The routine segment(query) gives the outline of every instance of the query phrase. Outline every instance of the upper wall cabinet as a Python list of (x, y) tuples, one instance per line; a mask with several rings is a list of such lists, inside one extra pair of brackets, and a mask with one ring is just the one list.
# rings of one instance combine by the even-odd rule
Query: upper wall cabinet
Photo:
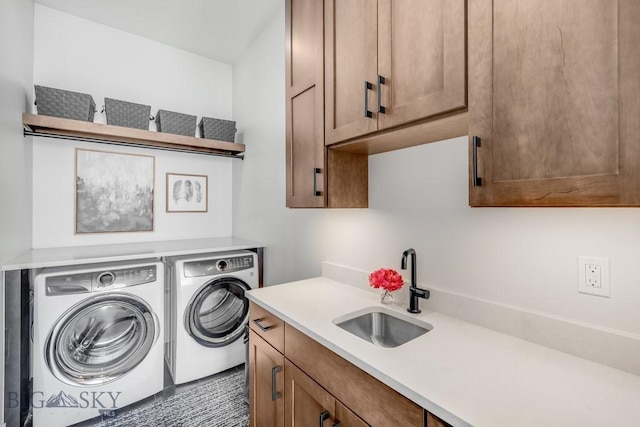
[(469, 0), (469, 124), (470, 146), (470, 205), (476, 206), (640, 206), (640, 2), (633, 0), (537, 0)]
[(325, 177), (324, 114), (323, 45), (323, 10), (322, 3), (315, 0), (288, 0), (286, 4), (286, 117), (287, 207), (325, 207)]
[(355, 138), (466, 108), (466, 13), (464, 0), (325, 0), (325, 143), (329, 145)]
[(316, 0), (287, 0), (286, 5), (286, 163), (286, 199), (287, 207), (304, 208), (331, 207), (347, 208), (354, 207), (368, 207), (368, 160), (366, 154), (327, 150), (324, 143), (324, 68), (323, 45), (324, 15), (323, 2)]

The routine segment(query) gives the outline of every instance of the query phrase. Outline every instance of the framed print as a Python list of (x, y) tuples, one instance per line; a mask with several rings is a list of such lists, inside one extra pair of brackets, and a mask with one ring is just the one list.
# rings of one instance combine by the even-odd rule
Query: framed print
[(170, 213), (177, 212), (189, 212), (193, 213), (202, 212), (208, 212), (208, 176), (187, 174), (166, 173), (166, 212)]
[(76, 148), (75, 170), (75, 234), (91, 233), (134, 232), (153, 231), (154, 217), (154, 190), (155, 156), (128, 154)]

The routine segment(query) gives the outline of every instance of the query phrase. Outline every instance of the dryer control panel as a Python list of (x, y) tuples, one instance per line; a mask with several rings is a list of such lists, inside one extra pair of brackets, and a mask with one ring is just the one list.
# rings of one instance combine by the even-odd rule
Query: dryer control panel
[(238, 256), (234, 256), (186, 262), (184, 264), (184, 277), (193, 277), (210, 276), (220, 274), (225, 274), (254, 268), (254, 255), (242, 255)]
[(46, 294), (50, 296), (84, 293), (106, 290), (110, 290), (140, 285), (156, 281), (157, 275), (157, 268), (154, 264), (147, 266), (139, 266), (132, 268), (125, 268), (102, 271), (75, 273), (57, 276), (51, 276), (46, 278)]

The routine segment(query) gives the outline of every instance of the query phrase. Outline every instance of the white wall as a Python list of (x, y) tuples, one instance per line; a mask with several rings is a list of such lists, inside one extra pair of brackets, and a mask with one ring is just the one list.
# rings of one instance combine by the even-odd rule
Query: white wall
[[(261, 239), (267, 246), (266, 284), (272, 284), (319, 275), (321, 260), (331, 261), (370, 271), (384, 266), (399, 269), (402, 250), (415, 247), (418, 257), (418, 280), (421, 285), (552, 317), (611, 330), (638, 338), (640, 331), (640, 281), (637, 270), (640, 247), (640, 210), (631, 208), (607, 209), (545, 209), (469, 208), (468, 203), (466, 138), (459, 138), (369, 157), (370, 208), (363, 210), (286, 210), (285, 205), (284, 97), (284, 14), (284, 10), (258, 39), (234, 69), (234, 116), (243, 118), (248, 159), (241, 165), (234, 165), (234, 234)], [(579, 255), (606, 257), (611, 260), (611, 299), (577, 294), (577, 259)]]
[(239, 136), (247, 146), (245, 160), (233, 163), (233, 188), (234, 236), (260, 241), (266, 245), (265, 256), (265, 284), (282, 283), (318, 273), (320, 254), (317, 240), (311, 238), (304, 227), (322, 212), (305, 210), (290, 210), (285, 207), (285, 160), (284, 127), (285, 123), (284, 70), (284, 8), (256, 40), (243, 57), (233, 66), (234, 94), (234, 117), (238, 124)]
[(0, 1), (0, 57), (2, 62), (0, 68), (0, 265), (31, 247), (31, 138), (24, 138), (22, 133), (21, 118), (22, 113), (29, 110), (29, 106), (32, 102), (33, 66), (33, 22), (34, 6), (32, 1), (16, 0)]
[[(39, 138), (34, 138), (33, 248), (229, 236), (232, 230), (231, 199), (231, 163), (236, 160), (199, 155)], [(34, 84), (92, 94), (100, 112), (105, 97), (151, 105), (153, 115), (159, 108), (193, 115), (232, 119), (232, 71), (231, 66), (42, 6), (35, 5)], [(155, 218), (154, 231), (141, 233), (74, 234), (74, 155), (76, 147), (119, 152), (153, 155), (156, 159), (154, 214)], [(165, 213), (166, 193), (166, 172), (209, 175), (209, 213)], [(95, 122), (106, 123), (105, 114), (96, 113)], [(155, 130), (155, 123), (151, 123), (151, 130)]]
[[(31, 178), (32, 168), (31, 161), (32, 143), (31, 138), (25, 138), (22, 133), (21, 118), (22, 113), (27, 111), (32, 100), (33, 68), (33, 24), (34, 6), (32, 1), (18, 0), (5, 0), (0, 2), (0, 201), (0, 265), (30, 248), (31, 242)], [(9, 355), (19, 354), (19, 344), (17, 347), (15, 324), (10, 320), (15, 310), (5, 310), (5, 286), (15, 285), (14, 281), (7, 278), (3, 272), (0, 276), (0, 367), (0, 395), (5, 396), (18, 391), (20, 382), (19, 371), (20, 357), (8, 358), (5, 365), (5, 342), (9, 344)], [(11, 408), (5, 414), (5, 404), (0, 407), (0, 424), (6, 422), (19, 421), (19, 411)], [(5, 330), (13, 331), (5, 341)]]

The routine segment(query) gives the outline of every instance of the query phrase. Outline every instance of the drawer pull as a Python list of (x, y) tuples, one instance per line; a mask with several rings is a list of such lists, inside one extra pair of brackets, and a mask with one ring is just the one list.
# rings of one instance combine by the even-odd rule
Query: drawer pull
[(364, 116), (368, 118), (372, 118), (373, 117), (373, 113), (372, 112), (368, 110), (368, 92), (373, 89), (373, 84), (367, 81), (365, 81), (364, 88)]
[(259, 319), (254, 319), (253, 322), (255, 324), (263, 331), (266, 332), (273, 328), (273, 326), (264, 326), (259, 322), (264, 319), (261, 318)]
[(272, 375), (271, 373), (272, 379), (272, 401), (274, 401), (281, 397), (281, 395), (276, 389), (276, 377), (277, 373), (281, 371), (283, 367), (279, 366), (276, 366), (272, 368)]
[(385, 107), (381, 105), (382, 99), (381, 101), (382, 93), (382, 85), (387, 83), (385, 77), (378, 75), (377, 84), (377, 97), (378, 113), (386, 114), (386, 109)]
[(477, 151), (478, 147), (481, 147), (481, 138), (477, 136), (473, 136), (472, 139), (472, 175), (473, 186), (482, 186), (482, 178), (478, 176), (478, 162)]
[(313, 171), (313, 195), (316, 196), (322, 196), (322, 192), (318, 190), (317, 189), (317, 175), (323, 172), (321, 168), (315, 168), (314, 166)]
[(326, 411), (321, 412), (319, 418), (319, 427), (323, 427), (324, 423), (324, 421), (330, 418), (330, 416), (329, 412), (325, 410)]

